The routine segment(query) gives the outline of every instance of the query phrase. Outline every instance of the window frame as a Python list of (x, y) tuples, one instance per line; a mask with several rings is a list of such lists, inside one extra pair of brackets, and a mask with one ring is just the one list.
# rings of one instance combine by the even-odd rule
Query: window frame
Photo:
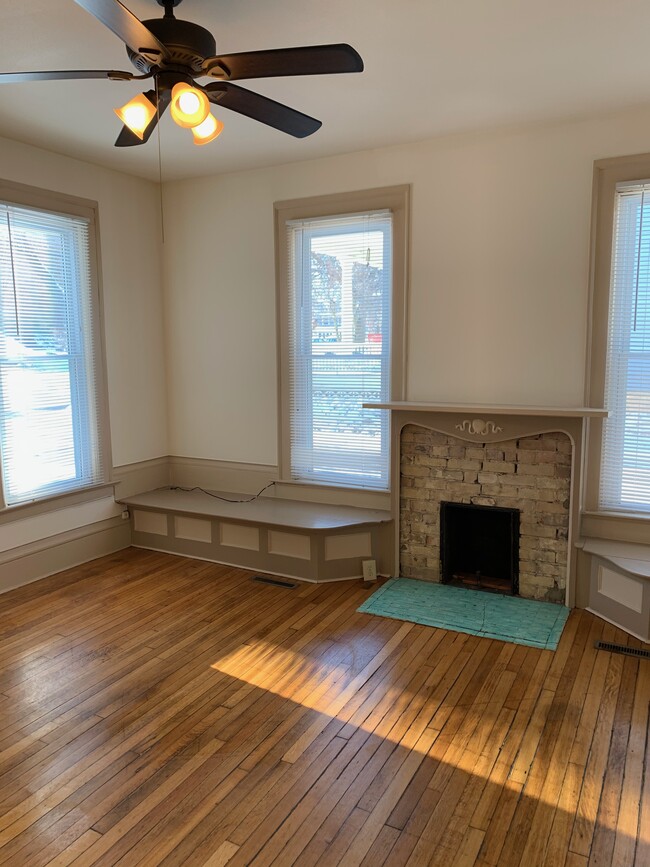
[[(605, 397), (611, 280), (617, 186), (622, 183), (650, 180), (650, 153), (594, 161), (592, 212), (592, 227), (585, 397), (586, 405), (604, 407)], [(620, 521), (626, 521), (630, 527), (635, 523), (641, 533), (647, 534), (650, 513), (628, 509), (607, 510), (600, 506), (600, 482), (604, 421), (600, 419), (589, 419), (586, 454), (587, 471), (585, 475), (584, 512), (595, 519), (599, 516), (615, 519), (605, 523), (598, 531), (613, 539), (621, 536)], [(624, 533), (630, 542), (636, 540), (636, 532), (632, 529)]]
[(310, 487), (379, 494), (390, 492), (391, 476), (390, 432), (388, 446), (388, 489), (378, 489), (310, 480), (292, 479), (291, 474), (290, 431), (289, 338), (289, 323), (288, 248), (286, 242), (286, 223), (295, 220), (324, 218), (387, 210), (391, 211), (393, 224), (392, 253), (392, 269), (390, 373), (391, 389), (390, 400), (403, 400), (405, 395), (407, 306), (408, 294), (410, 185), (395, 186), (274, 202), (276, 289), (278, 400), (278, 473), (280, 481)]
[[(44, 494), (31, 500), (10, 504), (6, 504), (1, 473), (0, 478), (0, 523), (39, 514), (61, 508), (65, 505), (103, 497), (114, 488), (112, 481), (112, 464), (105, 341), (103, 295), (101, 281), (101, 263), (98, 206), (97, 202), (83, 198), (0, 179), (0, 202), (30, 209), (84, 218), (89, 221), (88, 235), (91, 294), (91, 307), (90, 316), (93, 344), (96, 351), (96, 374), (97, 430), (100, 441), (99, 461), (102, 481), (84, 485), (77, 485), (65, 491)], [(88, 446), (83, 443), (82, 447), (85, 452)]]

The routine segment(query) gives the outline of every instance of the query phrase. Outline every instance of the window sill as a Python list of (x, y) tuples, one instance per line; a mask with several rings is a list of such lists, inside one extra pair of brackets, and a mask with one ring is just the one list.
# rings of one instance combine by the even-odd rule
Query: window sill
[(581, 536), (614, 541), (648, 544), (650, 513), (645, 512), (582, 511), (581, 520)]
[(391, 498), (389, 490), (342, 486), (299, 480), (276, 480), (274, 490), (278, 498), (294, 499), (325, 504), (336, 504), (352, 506), (358, 506), (363, 508), (390, 509)]
[(345, 491), (374, 494), (373, 493), (385, 494), (390, 493), (389, 488), (376, 488), (360, 486), (346, 485), (340, 485), (333, 482), (320, 482), (311, 480), (293, 479), (284, 479), (282, 480), (277, 480), (275, 484), (318, 488), (341, 491)]
[(47, 497), (23, 503), (7, 506), (0, 510), (0, 525), (50, 512), (56, 511), (67, 507), (99, 500), (114, 495), (115, 482), (109, 482), (89, 487)]

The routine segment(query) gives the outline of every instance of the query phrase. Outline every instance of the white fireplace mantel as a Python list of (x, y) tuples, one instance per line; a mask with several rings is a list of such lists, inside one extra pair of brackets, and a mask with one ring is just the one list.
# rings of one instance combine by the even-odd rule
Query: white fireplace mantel
[(578, 537), (584, 473), (584, 450), (585, 428), (591, 418), (597, 423), (609, 415), (606, 409), (592, 407), (538, 406), (456, 403), (438, 403), (403, 401), (393, 401), (382, 403), (364, 403), (363, 408), (390, 411), (391, 423), (391, 507), (395, 524), (395, 564), (399, 567), (400, 467), (400, 441), (402, 429), (408, 424), (421, 425), (470, 442), (499, 442), (556, 431), (567, 433), (572, 443), (569, 530), (565, 604), (574, 608), (576, 596), (577, 565), (575, 543)]

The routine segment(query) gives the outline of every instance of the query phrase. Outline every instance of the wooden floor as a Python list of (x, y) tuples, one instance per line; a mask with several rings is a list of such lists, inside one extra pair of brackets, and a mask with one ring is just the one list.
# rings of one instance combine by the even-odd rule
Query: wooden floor
[(131, 548), (0, 597), (0, 865), (21, 865), (205, 865), (457, 865), (584, 867), (588, 865), (650, 866), (650, 773), (647, 768), (650, 662), (594, 650), (596, 639), (628, 643), (628, 636), (585, 612), (572, 612), (556, 653), (355, 613), (369, 591), (358, 583), (280, 588), (252, 582), (244, 571)]

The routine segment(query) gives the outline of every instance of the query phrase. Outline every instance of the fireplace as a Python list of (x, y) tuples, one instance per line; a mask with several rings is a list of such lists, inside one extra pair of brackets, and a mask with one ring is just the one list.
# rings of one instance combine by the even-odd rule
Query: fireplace
[[(576, 604), (577, 572), (577, 549), (575, 542), (579, 534), (583, 480), (583, 444), (587, 418), (597, 424), (608, 415), (606, 410), (591, 407), (539, 406), (432, 403), (398, 400), (386, 403), (364, 403), (364, 408), (386, 410), (391, 412), (391, 509), (395, 523), (393, 574), (440, 582), (440, 501), (520, 509), (519, 570), (519, 596), (565, 602), (571, 608)], [(580, 590), (583, 600), (588, 597), (583, 586)]]
[(459, 586), (517, 595), (519, 588), (519, 522), (520, 514), (518, 509), (443, 501), (440, 505), (440, 534), (441, 582)]

